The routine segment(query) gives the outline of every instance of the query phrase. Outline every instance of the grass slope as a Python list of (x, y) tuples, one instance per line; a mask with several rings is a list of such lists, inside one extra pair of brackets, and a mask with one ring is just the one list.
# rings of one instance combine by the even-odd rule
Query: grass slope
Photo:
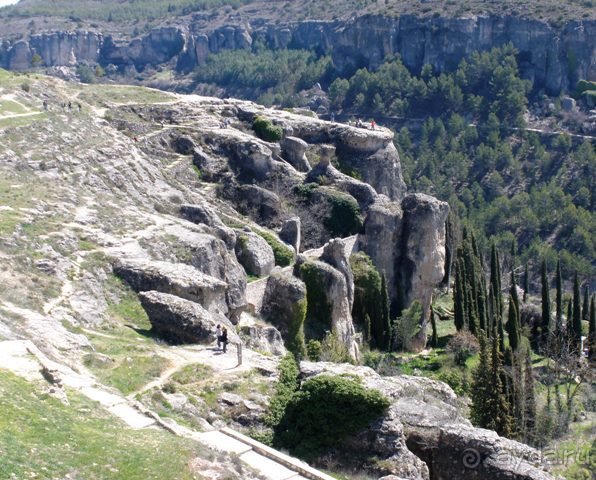
[(70, 405), (66, 406), (56, 399), (44, 393), (39, 385), (33, 384), (0, 369), (0, 474), (0, 478), (65, 478), (146, 480), (151, 479), (199, 479), (204, 478), (190, 471), (189, 463), (193, 457), (204, 455), (196, 444), (190, 440), (179, 438), (160, 430), (133, 431), (127, 428), (115, 418), (99, 409), (95, 403), (73, 392), (67, 391)]

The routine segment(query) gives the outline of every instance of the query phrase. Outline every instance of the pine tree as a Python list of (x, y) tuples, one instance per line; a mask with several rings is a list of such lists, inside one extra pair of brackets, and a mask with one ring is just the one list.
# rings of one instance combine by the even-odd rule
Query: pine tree
[(574, 275), (573, 305), (572, 330), (572, 335), (570, 339), (573, 343), (575, 349), (579, 351), (581, 344), (582, 329), (581, 310), (581, 297), (578, 276), (576, 271)]
[(536, 427), (536, 403), (534, 385), (534, 378), (532, 366), (531, 353), (529, 347), (526, 351), (524, 378), (524, 419), (525, 423), (524, 428), (524, 440), (526, 443), (533, 439)]
[(523, 300), (524, 304), (527, 300), (527, 298), (529, 291), (529, 276), (528, 263), (525, 264), (524, 279), (524, 289)]
[(589, 320), (589, 292), (588, 285), (586, 285), (584, 289), (583, 305), (582, 310), (582, 317), (580, 317), (584, 320)]
[(549, 286), (547, 272), (546, 262), (547, 261), (543, 260), (541, 268), (542, 297), (542, 320), (541, 324), (542, 336), (543, 341), (547, 341), (550, 335), (551, 327), (550, 329), (551, 313)]
[(384, 345), (380, 346), (382, 348), (389, 351), (391, 347), (391, 328), (389, 310), (389, 304), (387, 287), (386, 278), (383, 271), (381, 278), (381, 317), (384, 333)]
[(435, 349), (438, 345), (438, 339), (437, 330), (436, 319), (433, 307), (431, 306), (431, 310), (430, 317), (432, 330), (431, 345)]
[(556, 273), (556, 324), (558, 333), (562, 333), (563, 304), (562, 279), (560, 260), (560, 258), (557, 262)]

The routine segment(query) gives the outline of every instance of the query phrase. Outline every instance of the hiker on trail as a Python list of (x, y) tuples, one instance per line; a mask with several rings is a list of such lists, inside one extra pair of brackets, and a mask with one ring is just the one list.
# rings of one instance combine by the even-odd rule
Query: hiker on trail
[(44, 100), (43, 103), (43, 107), (44, 111), (47, 111), (48, 109), (48, 104), (46, 100)]
[(79, 113), (82, 111), (82, 105), (79, 103), (77, 103), (77, 105)]
[(362, 121), (359, 119), (357, 119), (356, 123), (356, 127), (361, 128), (363, 127)]
[(227, 349), (228, 337), (227, 338), (228, 333), (227, 332), (227, 328), (224, 326), (222, 329), (221, 342), (222, 340), (223, 348), (223, 353), (226, 353)]
[(371, 121), (371, 130), (375, 130), (376, 124), (375, 120), (373, 118)]
[(333, 124), (335, 121), (335, 116), (333, 112), (332, 112), (330, 116), (330, 119)]
[(220, 324), (217, 324), (216, 328), (217, 346), (218, 349), (221, 349), (221, 344), (222, 332), (223, 334), (222, 329)]
[(69, 100), (68, 105), (68, 109), (70, 112), (72, 108), (72, 104)]

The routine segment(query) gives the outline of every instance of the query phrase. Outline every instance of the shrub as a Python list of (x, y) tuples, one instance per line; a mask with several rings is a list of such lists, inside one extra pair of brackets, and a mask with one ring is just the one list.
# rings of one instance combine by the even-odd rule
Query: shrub
[(308, 357), (311, 361), (316, 361), (314, 362), (320, 361), (322, 352), (322, 347), (321, 342), (317, 340), (310, 339), (306, 346)]
[(30, 92), (31, 88), (31, 86), (29, 82), (23, 82), (20, 86), (22, 90), (26, 92)]
[(334, 193), (328, 197), (331, 205), (331, 214), (324, 220), (324, 224), (331, 234), (335, 236), (344, 237), (360, 232), (363, 225), (363, 221), (358, 204), (354, 198), (350, 195)]
[(396, 347), (402, 350), (409, 350), (414, 336), (418, 333), (421, 319), (423, 314), (422, 306), (419, 300), (415, 300), (410, 306), (410, 307), (402, 312), (402, 316), (395, 320), (393, 326), (393, 336)]
[(298, 382), (299, 368), (294, 356), (290, 352), (283, 357), (278, 367), (279, 378), (276, 385), (276, 390), (269, 404), (269, 412), (264, 421), (271, 427), (276, 427), (279, 423), (285, 411), (287, 405), (298, 388)]
[(282, 128), (273, 124), (270, 120), (266, 118), (261, 116), (257, 116), (254, 121), (252, 127), (255, 132), (257, 136), (263, 140), (270, 142), (276, 142), (281, 140), (283, 132)]
[(463, 330), (456, 333), (449, 341), (447, 345), (447, 351), (453, 354), (455, 363), (458, 365), (464, 366), (467, 359), (477, 353), (479, 349), (479, 345), (477, 339), (470, 331)]
[(288, 403), (279, 424), (274, 430), (274, 445), (289, 449), (296, 455), (310, 459), (335, 446), (350, 434), (356, 433), (365, 427), (372, 421), (382, 415), (389, 405), (389, 401), (379, 391), (366, 389), (358, 378), (350, 377), (321, 375), (304, 382), (301, 389), (294, 394)]
[(275, 264), (282, 267), (289, 266), (293, 262), (294, 258), (294, 251), (289, 247), (282, 242), (272, 234), (268, 232), (261, 230), (257, 229), (253, 229), (253, 231), (263, 238), (271, 247), (273, 251), (275, 259)]

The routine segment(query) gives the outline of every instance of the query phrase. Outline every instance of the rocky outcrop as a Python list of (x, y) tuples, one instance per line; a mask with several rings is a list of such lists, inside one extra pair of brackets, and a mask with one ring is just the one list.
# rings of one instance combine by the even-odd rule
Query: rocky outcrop
[(306, 155), (306, 151), (309, 145), (302, 139), (290, 136), (286, 136), (281, 140), (282, 154), (284, 159), (286, 160), (299, 171), (306, 172), (310, 170), (310, 165)]
[(398, 307), (396, 287), (397, 283), (397, 261), (400, 251), (399, 247), (402, 229), (403, 212), (400, 205), (390, 201), (386, 196), (380, 196), (374, 204), (370, 206), (364, 224), (364, 234), (359, 236), (360, 249), (368, 255), (379, 272), (385, 275), (387, 282), (391, 304), (392, 316), (396, 313)]
[(154, 290), (163, 293), (171, 294), (198, 304), (208, 311), (225, 315), (228, 311), (225, 299), (226, 283), (214, 277), (204, 274), (191, 266), (159, 261), (126, 260), (117, 263), (114, 267), (114, 272), (131, 286), (136, 292), (150, 291)]
[[(355, 360), (359, 360), (359, 348), (356, 340), (354, 327), (351, 314), (351, 308), (353, 301), (353, 283), (349, 289), (345, 274), (327, 263), (320, 261), (305, 260), (304, 258), (299, 258), (299, 272), (306, 285), (309, 299), (321, 299), (315, 303), (309, 301), (307, 313), (306, 329), (319, 330), (328, 322), (331, 330), (345, 347), (348, 355)], [(333, 258), (333, 253), (328, 253), (328, 257), (335, 262), (339, 258)], [(317, 310), (324, 305), (325, 312)], [(344, 266), (342, 261), (340, 267)], [(339, 246), (336, 242), (335, 247)]]
[(203, 224), (208, 226), (215, 230), (216, 235), (224, 241), (229, 249), (235, 248), (236, 242), (236, 235), (233, 229), (226, 226), (221, 220), (213, 208), (206, 204), (197, 205), (197, 204), (184, 204), (180, 206), (180, 213), (182, 217), (196, 224)]
[(232, 324), (222, 315), (210, 313), (200, 305), (194, 302), (172, 295), (155, 291), (148, 291), (139, 293), (140, 301), (147, 314), (152, 325), (152, 329), (159, 335), (173, 341), (185, 343), (201, 343), (205, 344), (214, 342), (216, 338), (215, 332), (217, 324), (225, 326), (228, 331), (228, 341), (233, 344), (239, 343), (239, 339)]
[(386, 276), (391, 304), (392, 315), (396, 315), (401, 309), (406, 308), (415, 300), (420, 300), (424, 313), (421, 323), (421, 329), (415, 349), (423, 348), (426, 336), (426, 325), (429, 318), (433, 289), (442, 280), (444, 272), (445, 240), (445, 222), (448, 212), (447, 204), (425, 194), (412, 194), (405, 197), (401, 204), (390, 202), (382, 196), (369, 208), (364, 227), (364, 233), (359, 239), (361, 249), (370, 256), (377, 269)]
[(401, 248), (399, 260), (400, 269), (398, 281), (403, 295), (404, 305), (408, 305), (415, 299), (420, 300), (423, 308), (423, 319), (418, 337), (419, 349), (424, 348), (426, 340), (426, 323), (430, 316), (430, 305), (434, 287), (439, 284), (444, 275), (445, 253), (445, 223), (449, 209), (448, 204), (424, 194), (410, 194), (402, 201), (402, 208), (404, 213), (402, 229)]
[[(217, 279), (225, 285), (225, 310), (222, 309), (235, 324), (238, 320), (239, 316), (246, 307), (246, 300), (245, 295), (247, 279), (243, 267), (239, 264), (233, 251), (228, 250), (225, 243), (214, 235), (200, 231), (195, 231), (193, 225), (174, 224), (157, 231), (148, 239), (147, 245), (153, 252), (155, 258), (174, 256), (175, 261), (190, 265), (203, 274)], [(171, 241), (163, 241), (164, 234)], [(211, 228), (205, 230), (211, 232)]]
[(409, 479), (464, 480), (496, 479), (501, 480), (553, 480), (552, 476), (544, 470), (539, 452), (526, 445), (500, 437), (495, 432), (474, 427), (460, 413), (456, 396), (449, 386), (441, 382), (422, 377), (405, 376), (393, 377), (382, 377), (370, 368), (341, 364), (301, 362), (301, 377), (305, 379), (321, 374), (354, 375), (360, 378), (366, 387), (378, 390), (391, 400), (391, 405), (385, 415), (340, 446), (334, 453), (339, 461), (351, 462), (357, 451), (362, 459), (362, 452), (366, 451), (365, 457), (374, 458), (374, 462), (364, 461), (362, 467), (375, 476), (395, 475)]
[(254, 233), (248, 227), (241, 231), (237, 231), (237, 238), (235, 250), (238, 259), (245, 269), (248, 274), (259, 277), (268, 275), (275, 266), (275, 259), (273, 251), (271, 247), (261, 236)]
[(30, 68), (33, 52), (39, 52), (47, 66), (70, 65), (81, 62), (98, 62), (104, 65), (113, 64), (123, 69), (130, 65), (140, 69), (147, 65), (158, 65), (176, 59), (178, 70), (187, 72), (204, 63), (209, 54), (226, 50), (249, 49), (256, 39), (264, 40), (271, 48), (294, 48), (315, 49), (331, 56), (338, 69), (353, 71), (358, 67), (376, 68), (387, 55), (399, 54), (406, 66), (413, 72), (419, 72), (424, 64), (431, 64), (437, 73), (453, 69), (461, 59), (469, 57), (472, 52), (489, 50), (494, 47), (511, 43), (517, 48), (521, 76), (533, 81), (536, 89), (545, 89), (553, 95), (563, 90), (572, 90), (579, 78), (594, 80), (596, 76), (596, 63), (594, 59), (594, 46), (596, 35), (596, 21), (592, 19), (573, 20), (561, 26), (553, 26), (543, 21), (517, 17), (513, 15), (469, 15), (460, 18), (436, 17), (362, 15), (342, 20), (267, 23), (251, 12), (250, 19), (235, 20), (215, 28), (208, 22), (190, 17), (182, 26), (166, 26), (153, 29), (144, 36), (131, 39), (80, 30), (73, 32), (56, 32), (33, 36), (28, 40), (12, 43), (4, 41), (1, 66), (21, 70)]
[(306, 309), (306, 288), (304, 283), (293, 275), (290, 269), (284, 269), (276, 268), (271, 273), (268, 280), (263, 298), (262, 308), (261, 313), (264, 319), (278, 328), (284, 338), (287, 338), (288, 332), (293, 329), (295, 322), (304, 322), (304, 316)]
[(270, 326), (248, 325), (241, 327), (241, 333), (245, 339), (244, 341), (247, 347), (258, 351), (272, 354), (276, 356), (282, 356), (286, 354), (286, 349), (284, 345), (282, 336), (277, 328)]
[(298, 254), (300, 250), (301, 236), (301, 222), (300, 217), (292, 217), (284, 222), (283, 226), (279, 233), (279, 238), (288, 245), (292, 246), (296, 254)]
[(345, 242), (341, 239), (332, 239), (325, 245), (320, 259), (337, 269), (345, 277), (347, 291), (347, 295), (350, 311), (351, 312), (354, 300), (354, 278), (350, 264)]

